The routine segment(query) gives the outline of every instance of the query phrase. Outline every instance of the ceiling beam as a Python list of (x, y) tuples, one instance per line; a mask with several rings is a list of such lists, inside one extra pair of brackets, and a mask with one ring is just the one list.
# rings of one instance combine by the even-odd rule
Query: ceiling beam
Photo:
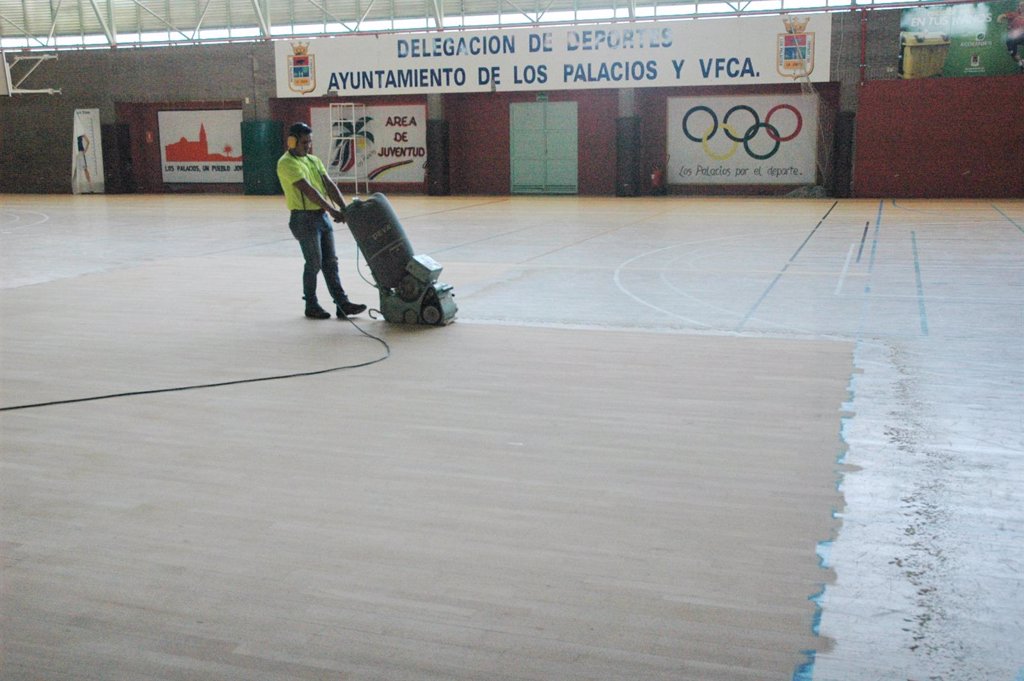
[(51, 11), (51, 19), (52, 21), (49, 34), (45, 43), (48, 44), (52, 44), (57, 22), (57, 16), (59, 13), (63, 0), (58, 0), (56, 8)]
[(539, 22), (541, 19), (550, 9), (555, 0), (548, 0), (547, 5), (543, 9), (538, 12), (536, 19)]
[[(108, 24), (104, 18), (102, 13), (95, 0), (88, 0), (107, 38), (108, 43), (112, 47), (117, 47), (117, 42), (116, 35)], [(108, 10), (110, 6), (110, 0), (108, 0)]]
[(6, 22), (22, 33), (26, 39), (35, 41), (37, 43), (42, 47), (47, 47), (46, 43), (33, 34), (24, 27), (16, 23), (4, 15), (0, 13), (0, 19)]
[(324, 14), (343, 26), (349, 31), (353, 31), (353, 29), (344, 21), (329, 11), (323, 6), (313, 0), (306, 0), (312, 5), (323, 12)]
[(360, 17), (355, 28), (355, 31), (358, 32), (363, 22), (369, 14), (373, 8), (375, 4), (376, 0), (371, 0), (367, 6), (365, 10)]
[[(191, 38), (185, 33), (173, 25), (166, 19), (162, 17), (150, 9), (139, 0), (132, 0), (132, 3), (155, 18), (162, 23), (169, 29), (177, 33), (187, 40)], [(138, 29), (140, 36), (143, 32), (140, 22)]]
[(503, 0), (510, 5), (532, 23), (537, 23), (540, 16), (532, 16), (524, 10), (519, 7), (513, 0)]
[(192, 36), (193, 40), (197, 39), (202, 25), (210, 6), (212, 0), (206, 0), (206, 3), (201, 13), (193, 32)]
[(269, 40), (271, 36), (268, 18), (264, 16), (263, 8), (260, 5), (259, 0), (251, 0), (252, 6), (258, 20), (263, 37)]

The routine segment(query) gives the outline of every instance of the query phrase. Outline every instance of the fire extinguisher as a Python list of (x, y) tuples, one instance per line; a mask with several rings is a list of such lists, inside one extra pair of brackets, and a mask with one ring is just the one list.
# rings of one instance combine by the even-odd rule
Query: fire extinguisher
[(651, 185), (651, 191), (653, 195), (660, 195), (665, 194), (664, 175), (662, 168), (659, 166), (655, 166), (652, 170), (650, 177)]

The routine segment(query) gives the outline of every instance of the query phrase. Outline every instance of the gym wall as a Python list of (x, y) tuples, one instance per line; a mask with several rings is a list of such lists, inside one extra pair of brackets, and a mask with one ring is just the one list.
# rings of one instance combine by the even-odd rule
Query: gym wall
[(995, 77), (942, 78), (869, 82), (861, 89), (856, 128), (854, 194), (859, 197), (959, 197), (1024, 198), (1024, 75)]
[[(156, 146), (156, 171), (145, 167), (152, 154), (135, 157), (142, 145), (159, 145), (159, 139), (153, 129), (140, 124), (148, 105), (162, 103), (181, 109), (203, 108), (195, 103), (212, 102), (228, 103), (224, 108), (242, 108), (245, 120), (269, 118), (268, 98), (274, 91), (274, 56), (272, 44), (247, 43), (230, 45), (182, 46), (162, 48), (61, 51), (56, 59), (40, 66), (25, 87), (53, 87), (62, 90), (58, 95), (16, 95), (0, 99), (0, 193), (70, 193), (71, 148), (75, 108), (99, 108), (102, 124), (128, 123), (129, 144), (133, 151), (131, 169), (142, 182), (135, 183), (138, 191), (172, 191), (160, 182), (155, 186), (146, 183), (146, 173), (159, 171), (159, 150)], [(135, 106), (139, 110), (132, 120), (122, 120)], [(104, 157), (106, 149), (111, 140), (104, 139)]]
[[(1020, 178), (1024, 177), (1024, 158), (1010, 151), (1024, 147), (1021, 135), (1024, 77), (899, 80), (899, 10), (858, 11), (832, 14), (832, 83), (815, 86), (833, 104), (829, 116), (843, 115), (844, 126), (829, 125), (829, 129), (857, 130), (840, 142), (846, 148), (828, 150), (828, 157), (853, 159), (852, 167), (835, 176), (853, 179), (854, 196), (1021, 196)], [(159, 109), (242, 108), (244, 120), (274, 120), (284, 124), (307, 119), (309, 106), (325, 106), (333, 100), (278, 99), (275, 92), (273, 43), (236, 44), (64, 52), (33, 74), (34, 87), (59, 87), (63, 94), (0, 96), (0, 192), (68, 193), (73, 112), (77, 108), (98, 108), (103, 126), (131, 139), (115, 141), (131, 151), (131, 159), (107, 170), (108, 185), (149, 192), (188, 191), (242, 191), (241, 185), (167, 185), (160, 180), (154, 160), (151, 122)], [(507, 194), (509, 190), (509, 103), (536, 100), (537, 92), (444, 95), (444, 117), (448, 123), (450, 190), (459, 194)], [(620, 115), (618, 90), (548, 92), (549, 101), (577, 101), (579, 114), (579, 193), (586, 195), (616, 195), (616, 120)], [(637, 90), (634, 99), (642, 144), (639, 193), (650, 191), (649, 172), (664, 153), (666, 97), (705, 93), (765, 93), (770, 87), (743, 88), (666, 88)], [(360, 98), (367, 104), (427, 103), (426, 96)], [(426, 192), (426, 186), (379, 186), (384, 190)], [(725, 190), (743, 193), (767, 191), (763, 186)], [(849, 195), (852, 187), (828, 187), (838, 196)], [(111, 173), (131, 173), (117, 183)], [(957, 169), (954, 158), (971, 164)]]

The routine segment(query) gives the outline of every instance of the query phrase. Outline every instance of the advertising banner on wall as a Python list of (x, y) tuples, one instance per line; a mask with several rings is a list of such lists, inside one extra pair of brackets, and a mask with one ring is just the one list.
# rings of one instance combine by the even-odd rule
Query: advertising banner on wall
[(805, 95), (782, 96), (766, 95), (761, 96), (681, 97), (667, 99), (667, 154), (666, 181), (670, 184), (810, 184), (816, 183), (817, 97)]
[(177, 111), (158, 111), (158, 119), (163, 181), (169, 183), (243, 183), (241, 144), (242, 110)]
[(74, 115), (72, 150), (72, 194), (93, 193), (104, 193), (104, 176), (99, 109), (76, 109)]
[(404, 105), (400, 106), (371, 106), (362, 109), (365, 113), (356, 120), (334, 121), (335, 129), (332, 134), (329, 107), (315, 107), (310, 109), (314, 144), (314, 154), (322, 160), (332, 178), (351, 176), (357, 154), (364, 154), (367, 166), (359, 174), (361, 180), (408, 183), (422, 183), (425, 179), (426, 149), (426, 107), (422, 105)]
[(902, 10), (900, 41), (900, 73), (903, 78), (917, 78), (937, 76), (988, 76), (1024, 73), (1024, 0), (1000, 0), (996, 2), (910, 8)]
[(277, 96), (284, 97), (339, 95), (344, 97), (370, 95), (653, 87), (688, 85), (732, 85), (786, 83), (803, 76), (817, 82), (829, 80), (831, 18), (827, 15), (794, 16), (788, 15), (620, 24), (562, 26), (436, 33), (356, 35), (298, 41), (275, 41)]

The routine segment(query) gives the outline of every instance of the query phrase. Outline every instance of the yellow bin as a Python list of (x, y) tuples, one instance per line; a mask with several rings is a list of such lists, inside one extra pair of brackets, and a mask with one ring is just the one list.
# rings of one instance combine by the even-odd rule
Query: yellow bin
[(901, 32), (900, 37), (901, 50), (900, 63), (900, 73), (904, 79), (929, 77), (941, 74), (949, 49), (950, 41), (948, 35), (940, 33)]

